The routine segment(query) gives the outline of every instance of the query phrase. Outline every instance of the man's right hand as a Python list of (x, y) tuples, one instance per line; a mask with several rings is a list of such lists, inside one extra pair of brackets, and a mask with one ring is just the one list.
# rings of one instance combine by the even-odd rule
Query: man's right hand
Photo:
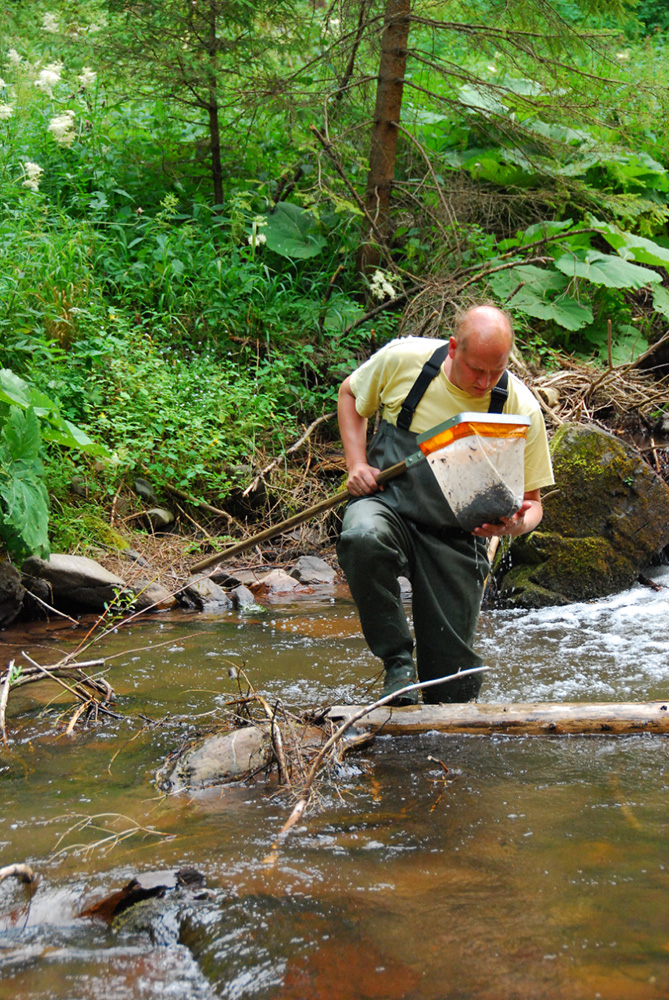
[(376, 478), (380, 473), (379, 469), (371, 466), (365, 462), (359, 462), (354, 465), (349, 472), (347, 483), (347, 488), (350, 494), (355, 497), (369, 495), (385, 487), (377, 485)]

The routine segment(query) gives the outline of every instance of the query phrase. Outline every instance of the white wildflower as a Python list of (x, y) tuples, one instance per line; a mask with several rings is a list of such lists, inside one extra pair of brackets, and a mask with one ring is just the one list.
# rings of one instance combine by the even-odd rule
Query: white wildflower
[(61, 63), (52, 63), (47, 65), (44, 69), (40, 70), (37, 80), (35, 81), (35, 85), (46, 92), (51, 97), (53, 97), (53, 88), (60, 80), (63, 64)]
[(55, 140), (58, 144), (70, 147), (75, 138), (74, 125), (74, 111), (68, 110), (51, 119), (49, 123), (48, 130), (53, 136)]
[(255, 231), (249, 235), (247, 239), (248, 244), (254, 247), (263, 244), (267, 243), (267, 238), (265, 234), (260, 232)]
[(13, 113), (13, 108), (10, 104), (4, 103), (0, 103), (0, 121), (4, 121), (8, 120), (12, 117)]
[(616, 53), (616, 58), (620, 61), (628, 61), (630, 58), (630, 51), (621, 51)]
[(27, 176), (23, 183), (24, 186), (34, 191), (38, 191), (43, 168), (31, 161), (25, 161), (23, 165), (24, 171)]
[(0, 78), (0, 89), (2, 89), (8, 86), (8, 84), (3, 80), (5, 79)]
[(22, 60), (22, 57), (18, 53), (16, 49), (10, 48), (8, 52), (8, 57), (9, 63), (15, 66), (19, 64)]
[(92, 68), (85, 66), (82, 70), (81, 74), (78, 75), (78, 79), (82, 87), (85, 88), (91, 86), (95, 82), (97, 74)]
[(396, 291), (392, 285), (388, 280), (384, 272), (378, 268), (374, 273), (370, 282), (370, 291), (373, 296), (381, 300), (388, 298), (392, 299), (396, 297)]
[(42, 27), (44, 31), (51, 33), (57, 33), (59, 30), (59, 26), (57, 16), (52, 13), (45, 13), (42, 22)]
[(496, 65), (492, 64), (487, 64), (487, 68), (489, 72), (493, 74), (497, 72), (497, 68)]

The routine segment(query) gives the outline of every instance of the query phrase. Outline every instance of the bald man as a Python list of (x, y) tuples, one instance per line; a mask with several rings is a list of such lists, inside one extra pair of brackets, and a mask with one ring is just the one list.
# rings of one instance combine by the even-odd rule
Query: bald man
[[(514, 334), (507, 314), (487, 303), (460, 314), (448, 341), (410, 337), (389, 342), (343, 382), (339, 390), (339, 423), (348, 471), (347, 487), (352, 498), (346, 508), (337, 552), (359, 612), (363, 633), (372, 652), (384, 661), (384, 696), (415, 681), (414, 642), (401, 601), (398, 576), (410, 578), (418, 678), (424, 682), (482, 665), (473, 645), (486, 576), (489, 571), (485, 540), (492, 536), (517, 536), (533, 530), (542, 519), (541, 488), (553, 483), (546, 431), (540, 409), (532, 393), (506, 369)], [(375, 481), (379, 471), (417, 451), (416, 437), (460, 412), (517, 413), (531, 418), (525, 453), (525, 493), (519, 510), (494, 524), (482, 524), (469, 533), (460, 528), (428, 464), (422, 462), (379, 489)], [(469, 701), (478, 695), (482, 675), (473, 675), (422, 690), (425, 703)], [(367, 443), (367, 422), (381, 409), (381, 420), (377, 433)], [(397, 699), (397, 705), (417, 702), (416, 692)]]

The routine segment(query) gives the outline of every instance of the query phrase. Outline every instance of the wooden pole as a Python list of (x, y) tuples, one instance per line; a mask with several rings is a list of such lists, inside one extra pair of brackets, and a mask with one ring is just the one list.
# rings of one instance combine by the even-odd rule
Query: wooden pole
[[(355, 723), (357, 729), (380, 731), (388, 735), (407, 735), (432, 731), (488, 735), (493, 733), (549, 735), (590, 734), (628, 735), (643, 733), (669, 735), (669, 700), (643, 703), (526, 703), (512, 704), (476, 703), (429, 705), (376, 709)], [(335, 724), (344, 721), (360, 710), (360, 706), (333, 706), (327, 715)]]
[[(234, 544), (221, 552), (210, 555), (191, 566), (191, 573), (198, 573), (212, 565), (245, 551), (280, 534), (345, 501), (351, 499), (351, 495), (347, 489), (342, 489), (335, 494), (291, 517), (244, 540)], [(382, 471), (376, 478), (377, 483), (381, 485), (404, 472), (408, 466), (406, 459)]]

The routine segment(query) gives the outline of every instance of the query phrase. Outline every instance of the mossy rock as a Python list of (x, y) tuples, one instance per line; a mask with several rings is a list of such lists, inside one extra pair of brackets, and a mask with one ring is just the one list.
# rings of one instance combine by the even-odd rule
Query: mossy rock
[(669, 488), (630, 446), (613, 435), (593, 427), (573, 424), (562, 426), (551, 441), (556, 487), (544, 498), (544, 518), (538, 531), (514, 541), (509, 554), (500, 564), (498, 590), (504, 602), (524, 607), (539, 607), (603, 597), (631, 586), (640, 572), (669, 542)]
[(539, 607), (564, 604), (584, 600), (625, 589), (634, 583), (638, 575), (639, 568), (603, 537), (565, 538), (553, 533), (549, 534), (537, 531), (513, 546), (512, 564), (504, 576), (502, 597), (520, 607)]

